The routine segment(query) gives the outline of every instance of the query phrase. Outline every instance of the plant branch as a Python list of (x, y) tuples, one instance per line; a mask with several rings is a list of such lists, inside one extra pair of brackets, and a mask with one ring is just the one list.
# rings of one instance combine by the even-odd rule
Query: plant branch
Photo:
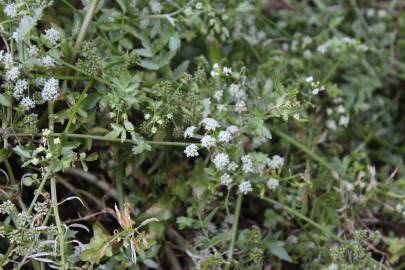
[(232, 232), (231, 237), (231, 241), (228, 249), (227, 256), (228, 260), (226, 266), (225, 265), (225, 270), (229, 270), (232, 263), (234, 246), (238, 230), (238, 226), (241, 209), (243, 198), (243, 193), (239, 193), (237, 198), (235, 212), (233, 220)]

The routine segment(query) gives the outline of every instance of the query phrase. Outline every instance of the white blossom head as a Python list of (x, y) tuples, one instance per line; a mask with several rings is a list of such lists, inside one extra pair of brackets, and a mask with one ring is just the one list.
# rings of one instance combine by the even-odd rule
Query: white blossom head
[(8, 16), (12, 18), (16, 17), (18, 15), (18, 11), (16, 5), (14, 4), (8, 4), (4, 9), (4, 13)]
[(14, 66), (12, 67), (6, 72), (5, 79), (8, 81), (15, 81), (20, 75), (20, 70), (18, 66)]
[(218, 141), (221, 143), (228, 143), (232, 138), (232, 134), (228, 131), (220, 131), (218, 135)]
[(19, 99), (23, 96), (25, 90), (26, 91), (28, 88), (28, 82), (25, 80), (18, 80), (14, 86), (13, 93), (14, 98)]
[(272, 190), (276, 190), (278, 188), (279, 184), (279, 180), (274, 178), (270, 178), (267, 182), (266, 184), (269, 189)]
[(253, 173), (255, 171), (253, 165), (252, 161), (249, 155), (245, 155), (241, 157), (242, 165), (242, 169), (244, 173)]
[(208, 149), (213, 146), (215, 145), (216, 141), (216, 139), (209, 135), (206, 135), (202, 137), (201, 142), (202, 146)]
[(183, 133), (184, 138), (190, 138), (194, 137), (194, 133), (196, 128), (195, 126), (191, 126), (185, 129), (187, 130), (184, 131), (184, 135)]
[(268, 164), (269, 168), (274, 169), (272, 170), (278, 169), (282, 167), (284, 163), (284, 158), (283, 158), (278, 155), (274, 155), (271, 159), (268, 160)]
[(219, 123), (214, 119), (212, 118), (204, 118), (201, 122), (201, 123), (207, 131), (213, 131), (220, 127)]
[(229, 187), (232, 183), (232, 179), (230, 175), (227, 173), (226, 173), (222, 175), (220, 179), (221, 183), (220, 181), (221, 185), (223, 185)]
[(245, 195), (252, 191), (253, 190), (251, 185), (250, 181), (243, 181), (239, 184), (238, 188), (239, 192)]
[(44, 34), (45, 39), (49, 41), (52, 45), (56, 45), (59, 41), (60, 40), (60, 36), (59, 32), (55, 29), (54, 28), (50, 28), (50, 29), (45, 30), (45, 36)]
[(51, 56), (47, 55), (43, 57), (42, 57), (41, 61), (43, 66), (49, 68), (51, 68), (55, 66), (55, 62), (53, 58)]
[(229, 158), (228, 154), (224, 153), (220, 153), (216, 154), (213, 160), (213, 162), (217, 170), (225, 170), (229, 163)]
[(20, 106), (22, 106), (25, 110), (29, 111), (28, 110), (35, 108), (35, 102), (29, 97), (23, 97), (20, 102)]
[(44, 82), (44, 86), (42, 92), (41, 90), (41, 95), (44, 101), (52, 101), (56, 100), (59, 96), (59, 84), (58, 80), (54, 78), (50, 78)]
[(188, 157), (195, 157), (199, 155), (198, 150), (198, 148), (196, 144), (191, 144), (189, 145), (188, 145), (184, 151), (184, 152), (187, 158)]

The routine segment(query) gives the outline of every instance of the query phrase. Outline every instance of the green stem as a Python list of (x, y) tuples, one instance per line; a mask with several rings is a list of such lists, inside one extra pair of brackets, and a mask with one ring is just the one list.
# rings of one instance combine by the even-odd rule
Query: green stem
[(74, 118), (75, 118), (77, 112), (89, 89), (92, 86), (93, 82), (94, 81), (92, 81), (88, 83), (88, 84), (82, 92), (80, 96), (79, 97), (78, 101), (77, 101), (72, 109), (68, 122), (64, 131), (64, 133), (67, 133), (69, 130)]
[(92, 0), (89, 6), (85, 17), (82, 24), (78, 37), (74, 46), (73, 53), (71, 60), (71, 63), (75, 63), (81, 44), (84, 40), (89, 28), (91, 22), (95, 13), (99, 0)]
[(323, 166), (333, 172), (337, 171), (335, 167), (328, 162), (326, 161), (321, 157), (316, 154), (301, 143), (285, 133), (277, 129), (273, 128), (272, 131), (273, 132), (278, 136), (292, 144), (299, 149), (304, 152), (310, 157), (318, 162)]
[(52, 178), (51, 179), (51, 196), (52, 206), (54, 214), (56, 225), (57, 225), (59, 242), (60, 247), (61, 265), (61, 269), (64, 270), (66, 269), (66, 262), (64, 248), (64, 235), (60, 218), (58, 209), (58, 205), (56, 189), (56, 182), (54, 177)]
[(238, 225), (241, 209), (243, 198), (243, 194), (239, 193), (237, 198), (235, 212), (233, 220), (233, 222), (231, 240), (228, 250), (227, 255), (228, 260), (226, 266), (225, 265), (225, 270), (229, 270), (231, 266), (233, 258), (233, 254), (234, 246), (238, 230)]
[[(117, 138), (111, 138), (103, 136), (85, 134), (65, 133), (51, 133), (47, 136), (55, 137), (59, 137), (66, 136), (64, 137), (83, 139), (88, 139), (102, 141), (114, 142), (123, 143), (129, 143), (133, 144), (134, 142), (132, 140), (128, 139), (122, 141), (121, 139)], [(192, 144), (192, 142), (181, 142), (159, 141), (152, 141), (146, 140), (145, 142), (152, 145), (171, 146), (181, 146), (183, 147)], [(42, 136), (42, 134), (40, 133), (16, 133), (8, 136), (23, 137), (29, 137)], [(196, 145), (200, 145), (199, 143), (195, 143)]]
[(38, 188), (36, 189), (34, 197), (28, 209), (28, 213), (31, 213), (34, 206), (39, 197), (39, 196), (43, 189), (48, 178), (50, 174), (50, 170), (48, 169), (43, 177), (41, 182)]

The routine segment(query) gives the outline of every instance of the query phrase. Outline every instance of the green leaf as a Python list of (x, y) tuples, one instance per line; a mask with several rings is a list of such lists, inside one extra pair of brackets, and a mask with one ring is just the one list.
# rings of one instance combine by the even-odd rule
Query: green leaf
[(284, 243), (285, 242), (277, 241), (269, 244), (268, 247), (271, 253), (277, 257), (288, 262), (292, 262), (292, 261), (286, 250), (284, 248)]
[(145, 59), (147, 60), (142, 60), (139, 62), (139, 66), (140, 66), (146, 69), (151, 70), (157, 70), (159, 69), (159, 65), (155, 62)]
[(111, 257), (112, 255), (112, 248), (109, 242), (110, 237), (104, 230), (101, 226), (96, 223), (93, 227), (94, 234), (89, 244), (86, 245), (84, 250), (81, 252), (80, 257), (83, 261), (87, 261), (97, 265), (104, 256)]
[(31, 158), (31, 154), (29, 150), (21, 146), (17, 146), (13, 148), (13, 151), (18, 155), (24, 158)]
[(0, 94), (0, 104), (7, 107), (10, 107), (11, 105), (10, 99), (6, 96), (4, 94)]

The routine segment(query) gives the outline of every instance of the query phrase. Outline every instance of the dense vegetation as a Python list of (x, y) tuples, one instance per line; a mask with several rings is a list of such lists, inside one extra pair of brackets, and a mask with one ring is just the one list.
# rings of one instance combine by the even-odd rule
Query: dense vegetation
[(405, 60), (405, 1), (359, 0), (190, 0), (0, 0), (0, 111), (2, 147), (0, 151), (0, 269), (266, 269), (346, 270), (405, 269)]

